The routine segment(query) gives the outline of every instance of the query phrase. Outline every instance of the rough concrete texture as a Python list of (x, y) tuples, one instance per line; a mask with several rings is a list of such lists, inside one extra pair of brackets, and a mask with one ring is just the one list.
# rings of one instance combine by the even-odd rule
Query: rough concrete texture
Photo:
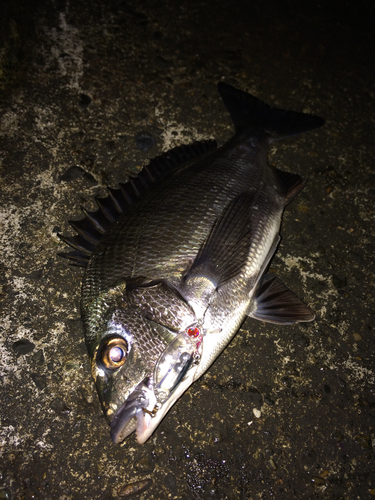
[[(21, 56), (2, 72), (1, 123), (1, 339), (0, 346), (1, 420), (0, 499), (109, 499), (114, 498), (167, 499), (365, 499), (375, 496), (374, 450), (375, 382), (374, 353), (374, 202), (375, 196), (374, 149), (373, 3), (329, 1), (329, 7), (312, 2), (259, 0), (228, 3), (215, 0), (59, 1), (39, 3), (26, 37), (16, 15), (9, 20), (12, 39), (2, 52), (4, 62), (13, 40), (22, 45)], [(216, 138), (220, 145), (232, 135), (232, 123), (215, 89), (221, 79), (280, 107), (311, 112), (326, 118), (325, 128), (273, 145), (269, 162), (308, 178), (307, 188), (287, 207), (282, 227), (282, 241), (270, 269), (318, 312), (315, 323), (283, 327), (247, 320), (231, 344), (199, 382), (192, 386), (172, 409), (147, 444), (140, 446), (132, 435), (121, 445), (113, 445), (90, 376), (79, 312), (81, 271), (68, 266), (56, 253), (65, 250), (55, 233), (72, 234), (66, 220), (80, 218), (80, 204), (92, 209), (93, 197), (138, 171), (147, 160), (172, 146), (206, 138)]]

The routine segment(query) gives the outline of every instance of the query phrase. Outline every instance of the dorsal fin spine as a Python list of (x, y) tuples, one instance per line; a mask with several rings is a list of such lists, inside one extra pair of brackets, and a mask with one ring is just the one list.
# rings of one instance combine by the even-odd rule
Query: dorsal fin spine
[(120, 189), (118, 189), (108, 188), (108, 190), (111, 200), (115, 206), (116, 210), (120, 213), (123, 213), (126, 208), (126, 204), (124, 204), (124, 202), (122, 194)]
[(147, 171), (146, 170), (142, 170), (139, 174), (138, 176), (139, 180), (144, 188), (147, 190), (149, 190), (152, 186), (153, 182), (150, 178)]
[(213, 139), (177, 147), (151, 160), (149, 164), (142, 169), (136, 177), (130, 178), (128, 182), (119, 184), (119, 189), (108, 188), (109, 195), (104, 198), (95, 198), (99, 209), (91, 212), (81, 208), (86, 217), (79, 221), (72, 221), (71, 225), (79, 234), (72, 237), (66, 237), (58, 234), (61, 240), (76, 250), (72, 252), (62, 253), (58, 255), (68, 258), (74, 265), (85, 266), (100, 240), (122, 213), (126, 212), (129, 207), (151, 189), (168, 174), (188, 161), (193, 160), (216, 149), (217, 145)]
[(137, 197), (130, 183), (125, 183), (127, 184), (120, 183), (120, 187), (122, 194), (126, 201), (128, 205), (130, 205), (136, 201)]
[(148, 177), (152, 183), (155, 183), (156, 181), (157, 180), (153, 177), (151, 172), (147, 164), (143, 169), (142, 172), (144, 172)]
[(100, 241), (101, 235), (92, 224), (90, 220), (85, 218), (81, 220), (75, 221), (69, 221), (69, 224), (84, 238), (91, 243), (95, 245)]
[(91, 212), (87, 211), (84, 207), (81, 206), (81, 209), (83, 213), (84, 213), (86, 217), (101, 234), (104, 234), (107, 230), (108, 229), (110, 224), (106, 218), (105, 218), (100, 210), (95, 210), (97, 211)]
[(141, 193), (137, 187), (137, 178), (131, 178), (130, 177), (129, 182), (136, 196), (139, 198), (141, 197)]
[(116, 218), (116, 210), (112, 203), (108, 203), (108, 201), (111, 201), (110, 198), (111, 197), (103, 198), (96, 197), (95, 200), (103, 214), (111, 223), (115, 222)]

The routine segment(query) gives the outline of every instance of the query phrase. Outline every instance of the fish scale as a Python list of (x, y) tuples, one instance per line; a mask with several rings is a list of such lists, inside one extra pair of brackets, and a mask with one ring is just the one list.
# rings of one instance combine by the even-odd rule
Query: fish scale
[[(168, 185), (140, 203), (118, 223), (112, 232), (110, 241), (104, 240), (99, 244), (105, 247), (106, 253), (100, 251), (94, 256), (85, 277), (95, 282), (96, 290), (90, 287), (89, 295), (100, 293), (101, 289), (111, 285), (120, 272), (134, 276), (140, 274), (154, 279), (158, 278), (174, 276), (177, 262), (179, 266), (178, 272), (193, 259), (215, 220), (229, 201), (251, 186), (262, 184), (267, 187), (267, 179), (259, 179), (259, 174), (266, 178), (267, 169), (248, 169), (243, 166), (252, 163), (256, 165), (265, 161), (265, 149), (260, 147), (256, 149), (251, 147), (250, 151), (243, 149), (243, 137), (239, 137), (240, 150), (236, 155), (236, 145), (225, 146), (228, 152), (211, 164), (204, 160), (195, 164), (194, 172), (183, 170), (180, 175), (176, 174)], [(283, 200), (280, 195), (276, 209), (280, 211), (283, 206)], [(172, 210), (174, 214), (173, 222), (169, 216)], [(265, 214), (268, 221), (273, 214)], [(86, 301), (84, 281), (84, 301)], [(143, 207), (148, 208), (142, 214)], [(260, 193), (260, 204), (263, 199)], [(100, 268), (100, 273), (95, 270)]]
[(324, 120), (316, 116), (273, 108), (247, 93), (220, 82), (219, 91), (232, 117), (236, 130), (235, 135), (219, 149), (213, 141), (178, 147), (151, 161), (138, 176), (98, 201), (99, 210), (85, 214), (87, 218), (72, 224), (81, 236), (61, 238), (75, 249), (66, 256), (78, 265), (87, 265), (82, 287), (81, 309), (92, 372), (104, 413), (110, 425), (113, 442), (119, 443), (136, 429), (138, 443), (144, 443), (152, 434), (168, 411), (190, 385), (202, 375), (225, 348), (247, 316), (272, 323), (287, 324), (313, 320), (315, 315), (279, 279), (264, 274), (278, 244), (283, 209), (306, 184), (299, 176), (268, 166), (267, 145), (276, 140), (311, 130), (322, 125)]

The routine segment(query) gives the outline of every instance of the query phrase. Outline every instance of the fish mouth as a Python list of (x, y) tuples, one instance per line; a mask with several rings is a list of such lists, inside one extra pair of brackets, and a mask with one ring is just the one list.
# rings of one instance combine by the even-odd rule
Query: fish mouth
[(117, 413), (110, 425), (111, 429), (111, 438), (115, 444), (119, 444), (134, 431), (136, 431), (137, 440), (139, 444), (144, 444), (151, 436), (169, 410), (194, 381), (195, 370), (190, 370), (169, 397), (165, 400), (161, 402), (155, 397), (154, 386), (152, 377), (148, 377), (137, 386)]
[(153, 375), (147, 377), (134, 389), (116, 415), (111, 424), (111, 437), (115, 444), (119, 443), (136, 429), (137, 439), (140, 444), (144, 444), (152, 434), (170, 408), (194, 381), (202, 351), (202, 334), (199, 328), (191, 327), (186, 331), (176, 336), (159, 358), (155, 366)]
[(119, 410), (110, 425), (111, 429), (111, 437), (114, 443), (118, 444), (121, 442), (133, 432), (137, 430), (137, 438), (138, 435), (142, 436), (147, 425), (147, 412), (144, 410), (149, 410), (150, 405), (154, 407), (156, 403), (156, 399), (154, 395), (152, 379), (151, 377), (146, 377), (133, 391)]

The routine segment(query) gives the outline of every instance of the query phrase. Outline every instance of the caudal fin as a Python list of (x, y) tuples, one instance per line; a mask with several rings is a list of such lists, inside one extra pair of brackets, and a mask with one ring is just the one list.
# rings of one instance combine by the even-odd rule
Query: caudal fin
[(277, 140), (286, 137), (295, 135), (306, 132), (324, 125), (324, 119), (314, 115), (305, 114), (301, 112), (289, 111), (272, 107), (250, 94), (235, 88), (221, 81), (218, 85), (218, 89), (223, 101), (229, 112), (236, 128), (236, 131), (241, 131), (249, 128), (253, 128), (265, 130), (273, 140)]

